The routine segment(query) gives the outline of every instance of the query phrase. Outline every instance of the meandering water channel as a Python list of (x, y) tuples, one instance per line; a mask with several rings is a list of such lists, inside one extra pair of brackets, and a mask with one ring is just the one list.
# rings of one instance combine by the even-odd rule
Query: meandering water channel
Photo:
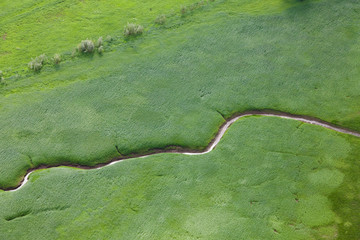
[(220, 141), (223, 136), (228, 128), (236, 121), (241, 118), (251, 116), (267, 116), (276, 117), (295, 120), (306, 123), (316, 125), (342, 133), (352, 135), (356, 137), (360, 137), (360, 133), (352, 130), (341, 127), (335, 125), (319, 119), (312, 117), (300, 115), (296, 115), (288, 113), (276, 111), (268, 110), (260, 110), (258, 111), (247, 111), (236, 115), (226, 120), (224, 124), (219, 128), (219, 130), (214, 138), (204, 150), (200, 151), (193, 151), (184, 149), (177, 147), (174, 149), (168, 149), (160, 150), (162, 149), (151, 150), (149, 153), (141, 155), (139, 154), (134, 154), (130, 156), (123, 156), (119, 158), (115, 159), (110, 162), (106, 163), (102, 163), (92, 167), (73, 164), (68, 164), (53, 166), (40, 166), (29, 170), (23, 179), (17, 187), (9, 189), (5, 189), (5, 191), (16, 191), (22, 188), (27, 182), (31, 173), (37, 170), (64, 166), (73, 167), (81, 169), (99, 169), (103, 167), (115, 164), (126, 159), (139, 158), (143, 158), (152, 155), (160, 153), (173, 153), (189, 155), (200, 155), (208, 153), (214, 149)]

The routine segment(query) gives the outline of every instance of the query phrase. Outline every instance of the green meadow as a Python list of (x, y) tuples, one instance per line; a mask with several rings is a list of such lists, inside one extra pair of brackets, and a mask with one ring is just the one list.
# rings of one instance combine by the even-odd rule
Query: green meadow
[(231, 126), (217, 147), (206, 155), (190, 156), (175, 154), (162, 154), (141, 158), (128, 160), (97, 170), (80, 170), (63, 167), (37, 171), (31, 174), (29, 182), (17, 192), (0, 192), (0, 229), (1, 239), (182, 239), (338, 239), (359, 239), (359, 233), (359, 169), (360, 139), (331, 131), (320, 127), (289, 120), (267, 117), (249, 117), (239, 120)]
[(169, 13), (176, 10), (180, 12), (180, 7), (196, 1), (192, 0), (155, 0), (151, 1), (143, 0), (112, 0), (108, 1), (70, 0), (59, 1), (55, 0), (42, 0), (38, 1), (30, 0), (2, 0), (0, 4), (0, 69), (11, 72), (20, 73), (26, 70), (26, 65), (31, 59), (43, 53), (50, 55), (71, 51), (82, 39), (104, 37), (108, 35), (115, 37), (121, 33), (126, 23), (134, 21), (142, 23), (152, 23), (157, 16), (161, 14)]
[[(244, 0), (174, 1), (116, 0), (106, 1), (84, 0), (78, 1), (60, 0), (5, 0), (0, 2), (0, 66), (4, 79), (0, 83), (0, 190), (17, 186), (28, 169), (46, 165), (76, 164), (91, 166), (124, 156), (146, 153), (154, 149), (169, 149), (177, 147), (196, 150), (204, 149), (214, 137), (223, 123), (234, 114), (250, 110), (269, 109), (317, 118), (360, 132), (360, 2), (356, 0)], [(162, 154), (127, 160), (98, 170), (82, 170), (64, 167), (35, 171), (26, 185), (17, 192), (0, 191), (0, 239), (267, 239), (358, 239), (360, 200), (360, 139), (320, 127), (272, 117), (247, 117), (236, 122), (213, 151), (205, 155), (191, 156), (176, 154)], [(74, 48), (84, 39), (97, 40), (102, 35), (104, 54), (74, 54)], [(62, 62), (58, 65), (47, 63), (38, 73), (27, 69), (27, 62), (44, 53), (50, 58), (61, 53)], [(123, 37), (124, 26), (129, 22), (144, 26), (144, 33), (136, 37)], [(165, 15), (163, 25), (154, 21), (161, 15)]]
[(360, 57), (358, 20), (360, 16), (356, 11), (360, 6), (357, 1), (331, 1), (295, 2), (294, 6), (288, 6), (286, 1), (281, 1), (285, 6), (281, 11), (275, 7), (251, 12), (241, 8), (250, 2), (237, 1), (209, 2), (204, 6), (182, 16), (178, 14), (168, 18), (164, 26), (150, 28), (144, 35), (117, 45), (105, 44), (105, 53), (101, 56), (97, 55), (80, 57), (61, 63), (59, 67), (45, 66), (40, 73), (19, 77), (10, 77), (0, 91), (0, 162), (0, 187), (16, 186), (27, 169), (44, 164), (50, 165), (67, 162), (89, 165), (108, 161), (117, 156), (138, 152), (146, 152), (150, 149), (175, 145), (195, 149), (205, 148), (225, 119), (237, 112), (252, 109), (271, 109), (312, 116), (356, 130), (360, 129), (360, 99), (359, 92), (360, 62), (355, 60)]

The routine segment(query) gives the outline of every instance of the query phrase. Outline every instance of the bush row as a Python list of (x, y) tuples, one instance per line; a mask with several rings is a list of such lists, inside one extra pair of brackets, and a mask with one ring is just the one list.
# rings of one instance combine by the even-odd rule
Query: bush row
[[(49, 64), (50, 62), (45, 54), (43, 54), (31, 60), (28, 64), (28, 68), (31, 70), (36, 71), (34, 72), (40, 71), (45, 64)], [(60, 64), (61, 60), (61, 55), (59, 54), (55, 54), (53, 58), (51, 58), (51, 62), (55, 65), (56, 65)]]
[[(103, 38), (99, 37), (95, 44), (93, 40), (85, 39), (87, 40), (82, 40), (73, 53), (74, 57), (76, 53), (83, 54), (93, 54), (95, 50), (101, 55), (104, 53)], [(135, 23), (128, 23), (124, 28), (124, 33), (125, 38), (135, 37), (143, 34), (144, 30), (143, 26)], [(28, 64), (29, 69), (36, 72), (41, 70), (45, 64), (49, 63), (47, 56), (43, 54), (31, 60)], [(189, 6), (185, 6), (181, 7), (180, 12), (182, 16), (190, 12), (203, 6), (208, 2), (214, 2), (214, 0), (210, 0), (206, 1), (202, 0), (201, 1), (193, 4)], [(155, 19), (155, 24), (164, 25), (166, 21), (166, 15), (160, 15)], [(51, 59), (53, 64), (56, 65), (60, 64), (62, 59), (60, 54), (55, 54), (53, 58)], [(0, 72), (0, 84), (5, 81), (0, 70)], [(111, 36), (107, 36), (105, 41), (110, 42), (113, 40)]]
[[(76, 53), (83, 54), (93, 54), (96, 50), (101, 56), (104, 51), (103, 42), (103, 38), (99, 37), (95, 44), (93, 40), (86, 39), (81, 41), (81, 42), (73, 52), (73, 57)], [(135, 23), (128, 23), (124, 28), (124, 33), (125, 38), (135, 37), (143, 34), (144, 30), (143, 26)], [(41, 70), (41, 68), (48, 62), (47, 55), (43, 54), (31, 60), (28, 64), (28, 68), (36, 72)], [(206, 1), (202, 0), (201, 1), (193, 4), (189, 6), (185, 6), (181, 7), (180, 12), (182, 16), (183, 16), (189, 12), (193, 11), (205, 5), (208, 1), (212, 2), (215, 0), (210, 0)], [(166, 15), (160, 15), (155, 19), (155, 24), (164, 25), (166, 21)], [(56, 53), (52, 59), (53, 64), (56, 65), (60, 64), (61, 60), (61, 55)], [(107, 42), (111, 42), (113, 40), (111, 36), (107, 36), (106, 39)], [(0, 83), (4, 81), (1, 73), (0, 79)]]
[[(101, 56), (104, 52), (103, 41), (103, 37), (99, 37), (95, 44), (93, 40), (86, 39), (81, 41), (73, 52), (73, 57), (76, 53), (84, 55), (89, 54), (93, 54), (96, 50)], [(123, 33), (126, 38), (140, 36), (144, 31), (143, 26), (133, 23), (128, 23), (124, 28), (124, 33)], [(31, 60), (28, 64), (28, 68), (33, 71), (37, 72), (41, 70), (44, 65), (50, 63), (46, 55), (43, 54)], [(55, 54), (53, 58), (51, 59), (53, 64), (56, 65), (60, 64), (62, 59), (60, 54)], [(113, 40), (111, 36), (107, 36), (105, 41), (110, 42)], [(0, 79), (1, 82), (1, 76)]]

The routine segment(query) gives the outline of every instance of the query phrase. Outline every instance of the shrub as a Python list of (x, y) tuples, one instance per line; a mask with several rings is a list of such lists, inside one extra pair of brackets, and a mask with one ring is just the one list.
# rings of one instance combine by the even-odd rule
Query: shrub
[(112, 42), (113, 40), (113, 38), (109, 35), (108, 35), (105, 40), (107, 42)]
[(94, 48), (94, 44), (92, 40), (88, 40), (88, 39), (86, 40), (82, 40), (80, 44), (78, 45), (77, 50), (78, 52), (83, 53), (91, 53), (93, 52), (95, 47)]
[(181, 15), (185, 15), (187, 12), (187, 7), (186, 6), (182, 6), (181, 9)]
[(102, 46), (103, 44), (103, 37), (99, 37), (96, 44), (96, 48), (97, 46), (98, 48)]
[(58, 65), (61, 61), (61, 55), (59, 54), (55, 54), (53, 58), (53, 61), (55, 65)]
[(30, 70), (37, 71), (41, 70), (42, 66), (43, 65), (39, 62), (38, 62), (34, 59), (32, 59), (32, 61), (28, 63), (28, 67)]
[(99, 54), (102, 55), (104, 51), (104, 50), (103, 46), (101, 46), (97, 49)]
[(3, 73), (0, 69), (0, 85), (5, 85), (5, 80), (3, 76)]
[(42, 54), (36, 58), (40, 63), (41, 61), (41, 64), (45, 64), (48, 59), (46, 55), (44, 54)]
[(136, 36), (140, 35), (142, 34), (144, 30), (143, 26), (133, 23), (129, 23), (125, 26), (124, 31), (124, 33), (125, 37)]
[(166, 16), (165, 15), (161, 15), (157, 17), (155, 21), (155, 23), (161, 25), (165, 24), (166, 20)]
[(43, 66), (46, 62), (47, 60), (47, 56), (44, 54), (43, 54), (39, 56), (34, 59), (31, 60), (28, 64), (28, 68), (31, 70), (36, 71), (40, 71)]
[(78, 49), (76, 48), (74, 48), (71, 54), (72, 59), (73, 58), (76, 57), (78, 53)]
[[(189, 12), (189, 13), (204, 6), (206, 2), (203, 0), (200, 1), (195, 3), (189, 6), (182, 6), (180, 11), (182, 16), (183, 16)], [(215, 0), (209, 0), (213, 2)]]

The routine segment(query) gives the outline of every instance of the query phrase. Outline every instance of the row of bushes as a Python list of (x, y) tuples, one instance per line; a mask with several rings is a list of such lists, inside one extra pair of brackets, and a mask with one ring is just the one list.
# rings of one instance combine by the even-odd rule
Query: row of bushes
[[(99, 37), (95, 44), (93, 40), (85, 39), (87, 40), (82, 40), (75, 50), (73, 56), (75, 52), (82, 54), (91, 54), (95, 52), (95, 49), (101, 55), (104, 51), (103, 42), (103, 38)], [(124, 28), (124, 33), (125, 38), (135, 37), (143, 34), (144, 30), (143, 26), (139, 25), (135, 23), (128, 23)], [(31, 61), (28, 65), (29, 69), (35, 71), (40, 71), (44, 64), (48, 63), (46, 55), (42, 54)], [(182, 16), (188, 13), (205, 5), (208, 1), (212, 2), (215, 0), (210, 0), (206, 1), (202, 0), (201, 1), (193, 4), (189, 6), (185, 6), (180, 9), (180, 12)], [(163, 25), (166, 21), (166, 15), (160, 15), (155, 19), (155, 24)], [(53, 64), (58, 65), (61, 61), (61, 57), (59, 54), (55, 54), (53, 58), (52, 57)], [(112, 40), (111, 36), (107, 36), (106, 41), (111, 42)], [(0, 77), (0, 80), (4, 77)]]
[[(82, 54), (91, 54), (95, 52), (95, 49), (101, 55), (104, 51), (103, 42), (103, 38), (99, 37), (95, 44), (94, 41), (88, 39), (82, 40), (73, 53), (73, 57), (76, 52)], [(124, 33), (125, 38), (135, 37), (143, 34), (144, 30), (143, 26), (133, 23), (128, 23), (124, 28)], [(28, 64), (28, 69), (35, 71), (40, 71), (45, 64), (49, 63), (47, 56), (43, 54), (31, 60)], [(208, 1), (212, 2), (215, 0), (210, 0), (206, 1), (202, 0), (201, 1), (193, 4), (189, 6), (182, 7), (180, 10), (181, 15), (183, 16), (187, 13), (199, 8), (205, 5)], [(155, 19), (155, 24), (164, 25), (166, 21), (166, 15), (160, 15)], [(61, 60), (61, 55), (56, 53), (52, 59), (53, 64), (56, 65), (60, 64)], [(5, 81), (0, 70), (0, 72), (0, 83)], [(111, 42), (112, 40), (111, 36), (108, 36), (106, 39), (107, 42)]]
[[(94, 41), (88, 39), (86, 40), (82, 40), (80, 44), (77, 47), (77, 52), (84, 54), (93, 53), (96, 49), (99, 54), (101, 54), (104, 52), (103, 41), (103, 37), (99, 37), (95, 44)], [(144, 30), (143, 26), (133, 23), (126, 23), (128, 24), (124, 27), (124, 31), (123, 33), (126, 38), (133, 37), (135, 37), (143, 34)], [(112, 41), (112, 37), (111, 36), (107, 36), (106, 40), (107, 42), (111, 42)]]
[[(103, 42), (103, 38), (99, 37), (95, 44), (94, 41), (89, 39), (83, 40), (81, 42), (74, 51), (73, 56), (74, 56), (76, 52), (80, 54), (93, 54), (96, 50), (101, 56), (104, 51)], [(139, 36), (139, 35), (143, 34), (144, 30), (143, 26), (133, 23), (129, 23), (124, 27), (124, 31), (123, 33), (126, 38)], [(31, 60), (28, 64), (29, 69), (36, 72), (41, 70), (44, 65), (49, 63), (47, 56), (43, 54)], [(56, 65), (60, 64), (61, 60), (61, 55), (56, 53), (52, 59), (53, 64)], [(106, 40), (108, 42), (112, 42), (112, 37), (107, 35)]]
[[(76, 50), (78, 53), (85, 54), (90, 54), (94, 52), (96, 49), (99, 54), (103, 54), (104, 50), (103, 43), (103, 37), (99, 37), (95, 44), (94, 41), (88, 39), (86, 40), (82, 40), (80, 44), (78, 45)], [(128, 24), (124, 27), (124, 31), (123, 33), (126, 38), (138, 36), (142, 34), (144, 30), (143, 26), (133, 23), (126, 23)], [(112, 40), (111, 36), (107, 36), (106, 40), (107, 42), (111, 42)]]
[[(40, 71), (44, 65), (50, 63), (47, 56), (44, 54), (43, 54), (31, 60), (28, 64), (28, 68), (31, 70), (36, 71)], [(51, 63), (52, 61), (54, 65), (56, 65), (60, 64), (61, 60), (61, 55), (59, 54), (55, 54), (53, 58), (51, 58)]]

